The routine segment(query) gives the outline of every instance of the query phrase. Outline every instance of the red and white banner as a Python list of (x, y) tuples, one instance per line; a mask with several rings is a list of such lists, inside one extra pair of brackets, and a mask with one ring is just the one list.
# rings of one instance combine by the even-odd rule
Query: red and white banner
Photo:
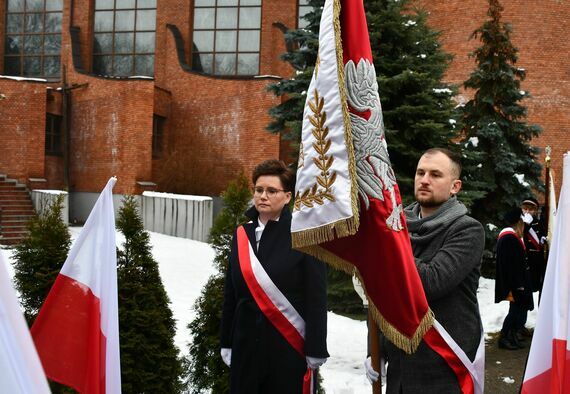
[(433, 329), (434, 316), (429, 307), (415, 263), (398, 187), (389, 156), (385, 137), (381, 106), (365, 14), (362, 0), (325, 0), (320, 26), (318, 59), (307, 94), (299, 156), (295, 200), (291, 230), (293, 246), (359, 278), (368, 299), (371, 313), (384, 335), (394, 344), (409, 353), (414, 352), (422, 339), (443, 357), (456, 374), (464, 393), (483, 392), (483, 380), (480, 361), (475, 365), (458, 354), (452, 341), (445, 340), (441, 330)]
[(522, 387), (522, 394), (548, 393), (553, 394), (570, 392), (570, 252), (567, 247), (570, 243), (570, 152), (564, 155), (563, 182), (556, 218), (556, 225), (552, 239), (536, 324)]
[[(303, 318), (271, 279), (257, 258), (243, 226), (237, 228), (238, 257), (241, 271), (245, 281), (257, 305), (265, 316), (299, 354), (304, 358), (305, 354), (304, 348), (305, 342), (305, 322)], [(313, 392), (313, 373), (308, 367), (303, 382), (303, 394), (309, 394)]]
[(1, 252), (0, 253), (0, 391), (12, 394), (25, 394), (29, 393), (46, 394), (50, 393), (49, 387), (26, 323), (20, 308), (16, 293), (13, 288)]
[(292, 225), (293, 246), (351, 274), (355, 273), (359, 278), (369, 300), (369, 307), (382, 332), (395, 344), (407, 352), (413, 352), (433, 322), (433, 314), (429, 308), (415, 264), (398, 187), (388, 154), (384, 131), (378, 88), (362, 0), (327, 0), (324, 5), (320, 27), (318, 60), (308, 92), (304, 117)]
[(99, 197), (57, 278), (32, 327), (31, 332), (47, 376), (53, 380), (76, 389), (79, 393), (112, 394), (121, 392), (118, 315), (116, 246), (115, 239), (115, 223), (112, 190), (117, 178), (111, 178)]

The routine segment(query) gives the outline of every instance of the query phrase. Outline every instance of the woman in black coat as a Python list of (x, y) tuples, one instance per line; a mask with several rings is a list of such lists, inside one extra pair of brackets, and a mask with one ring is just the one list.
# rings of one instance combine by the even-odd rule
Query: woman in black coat
[(305, 337), (303, 354), (296, 350), (261, 310), (244, 279), (238, 256), (238, 239), (234, 233), (225, 285), (221, 340), (222, 357), (231, 370), (231, 393), (274, 393), (293, 394), (302, 392), (303, 379), (308, 367), (315, 369), (327, 360), (328, 355), (326, 345), (326, 270), (324, 264), (310, 256), (291, 249), (291, 214), (287, 206), (293, 191), (293, 174), (281, 161), (267, 160), (253, 170), (254, 206), (246, 214), (252, 220), (243, 226), (251, 247), (264, 270), (305, 322)]

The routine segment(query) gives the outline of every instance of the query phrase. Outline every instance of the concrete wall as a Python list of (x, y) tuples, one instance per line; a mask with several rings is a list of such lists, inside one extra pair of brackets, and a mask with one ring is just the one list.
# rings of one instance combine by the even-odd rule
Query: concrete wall
[(174, 236), (191, 239), (203, 242), (207, 242), (210, 229), (211, 229), (213, 220), (213, 202), (212, 198), (208, 197), (181, 195), (161, 193), (144, 192), (142, 196), (142, 212), (145, 229), (152, 231)]
[(67, 192), (58, 190), (42, 190), (36, 189), (31, 191), (31, 196), (34, 208), (36, 212), (40, 215), (44, 213), (50, 205), (54, 203), (58, 197), (58, 196), (63, 195), (63, 208), (61, 214), (62, 221), (66, 224), (69, 224), (69, 197)]

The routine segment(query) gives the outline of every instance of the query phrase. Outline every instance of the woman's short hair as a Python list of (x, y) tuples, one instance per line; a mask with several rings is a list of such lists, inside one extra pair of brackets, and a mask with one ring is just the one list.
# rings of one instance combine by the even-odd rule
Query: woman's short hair
[(274, 159), (270, 159), (262, 162), (255, 167), (252, 173), (252, 177), (253, 185), (255, 185), (257, 181), (260, 176), (277, 176), (280, 180), (283, 187), (285, 191), (293, 192), (295, 183), (295, 175), (291, 169), (285, 165), (286, 164), (282, 161)]

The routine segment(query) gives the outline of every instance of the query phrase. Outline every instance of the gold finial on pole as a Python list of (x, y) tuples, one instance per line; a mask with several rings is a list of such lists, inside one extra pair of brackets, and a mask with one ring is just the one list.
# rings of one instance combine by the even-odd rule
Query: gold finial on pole
[(551, 146), (546, 146), (545, 151), (546, 156), (545, 159), (546, 167), (548, 168), (550, 167), (551, 157), (552, 150)]

